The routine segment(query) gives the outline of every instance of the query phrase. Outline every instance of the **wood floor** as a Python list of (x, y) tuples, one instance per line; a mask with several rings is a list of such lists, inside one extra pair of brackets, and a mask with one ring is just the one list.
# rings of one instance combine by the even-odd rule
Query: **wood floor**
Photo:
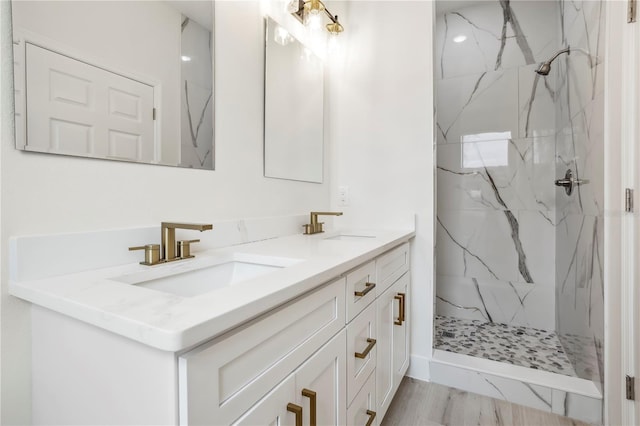
[(566, 426), (573, 425), (587, 426), (587, 424), (573, 419), (463, 391), (432, 383), (425, 382), (405, 377), (399, 388), (381, 425), (386, 426), (400, 425), (405, 426), (434, 426), (438, 425), (449, 426), (476, 425), (505, 425), (532, 426), (547, 425)]

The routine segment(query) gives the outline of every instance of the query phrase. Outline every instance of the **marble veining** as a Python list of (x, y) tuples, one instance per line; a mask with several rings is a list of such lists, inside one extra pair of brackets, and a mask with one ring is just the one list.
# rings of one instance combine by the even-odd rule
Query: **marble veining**
[(554, 330), (556, 317), (553, 311), (555, 294), (552, 290), (555, 278), (556, 191), (552, 181), (555, 174), (555, 104), (558, 93), (556, 76), (541, 77), (534, 72), (537, 64), (549, 58), (558, 48), (558, 5), (552, 2), (494, 0), (460, 4), (460, 8), (451, 8), (437, 16), (436, 42), (438, 59), (436, 63), (437, 139), (437, 273), (438, 277), (436, 309), (438, 314)]
[(385, 426), (404, 425), (423, 425), (427, 426), (440, 425), (469, 425), (473, 424), (492, 425), (514, 425), (529, 426), (546, 425), (587, 426), (587, 423), (541, 410), (461, 390), (431, 382), (423, 382), (405, 376), (394, 399), (381, 425)]
[(604, 168), (602, 160), (604, 152), (604, 101), (603, 60), (605, 51), (604, 36), (604, 2), (600, 0), (570, 1), (561, 0), (559, 4), (560, 22), (560, 35), (562, 44), (571, 46), (572, 54), (557, 63), (558, 99), (556, 103), (556, 122), (558, 129), (556, 136), (556, 175), (571, 167), (579, 179), (587, 179), (589, 183), (578, 187), (571, 197), (558, 193), (556, 213), (558, 225), (556, 243), (556, 318), (558, 335), (579, 376), (602, 386), (604, 382), (604, 287), (603, 283), (604, 205)]
[(485, 171), (495, 195), (496, 199), (500, 205), (504, 207), (503, 213), (504, 213), (511, 230), (511, 235), (518, 257), (518, 269), (525, 282), (530, 283), (534, 283), (529, 272), (526, 261), (526, 255), (523, 249), (519, 234), (519, 224), (513, 213), (509, 211), (507, 206), (502, 199), (499, 191), (489, 171), (485, 167)]
[(181, 54), (183, 58), (181, 62), (182, 95), (181, 110), (181, 154), (180, 163), (183, 167), (213, 169), (213, 159), (214, 155), (213, 144), (213, 71), (212, 54), (213, 44), (212, 32), (184, 15), (181, 25)]
[[(437, 149), (436, 314), (479, 322), (557, 331), (557, 339), (577, 376), (603, 384), (604, 307), (603, 272), (604, 200), (603, 167), (604, 115), (604, 1), (598, 0), (544, 2), (493, 0), (460, 4), (437, 15), (435, 76), (437, 116)], [(589, 180), (568, 196), (552, 183), (570, 168), (578, 179)], [(568, 45), (572, 54), (559, 56), (546, 78), (533, 73), (538, 64)]]
[(556, 373), (571, 376), (576, 376), (573, 366), (555, 332), (525, 327), (516, 327), (503, 324), (473, 320), (467, 320), (450, 317), (436, 316), (435, 329), (435, 347), (442, 350), (484, 358), (492, 360)]
[(534, 58), (530, 47), (511, 6), (510, 0), (499, 0), (499, 3), (503, 10), (504, 20), (500, 40), (500, 48), (496, 62), (495, 70), (496, 69), (500, 68), (507, 37), (507, 25), (509, 24), (513, 30), (515, 39), (524, 57), (527, 64), (531, 64), (534, 63)]

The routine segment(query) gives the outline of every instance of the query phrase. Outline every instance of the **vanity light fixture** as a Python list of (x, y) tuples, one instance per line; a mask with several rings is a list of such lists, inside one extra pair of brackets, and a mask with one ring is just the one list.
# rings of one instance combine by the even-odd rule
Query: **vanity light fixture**
[(292, 0), (288, 5), (288, 9), (299, 21), (305, 25), (309, 24), (309, 18), (313, 16), (320, 16), (324, 12), (328, 17), (331, 22), (325, 26), (327, 30), (331, 35), (337, 35), (344, 31), (344, 27), (339, 23), (337, 15), (334, 15), (329, 11), (321, 0)]
[(304, 7), (307, 12), (314, 15), (320, 14), (321, 12), (325, 10), (325, 7), (321, 0), (308, 0), (304, 2)]
[(181, 59), (183, 62), (187, 62), (191, 61), (191, 57), (189, 56), (183, 55), (182, 54)]

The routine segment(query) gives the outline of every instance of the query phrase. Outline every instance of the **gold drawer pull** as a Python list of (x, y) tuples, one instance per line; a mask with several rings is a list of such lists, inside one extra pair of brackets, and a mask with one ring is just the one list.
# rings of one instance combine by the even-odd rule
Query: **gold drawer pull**
[(295, 414), (296, 420), (295, 425), (298, 426), (302, 426), (302, 412), (303, 408), (300, 406), (292, 403), (288, 403), (287, 407), (287, 411), (291, 412)]
[(374, 411), (370, 410), (366, 410), (366, 413), (369, 417), (370, 415), (368, 422), (367, 420), (366, 426), (371, 426), (372, 423), (375, 418), (377, 413)]
[(363, 297), (376, 287), (376, 285), (377, 284), (368, 282), (366, 283), (365, 284), (365, 289), (362, 291), (356, 291), (354, 292), (355, 296)]
[(306, 397), (310, 398), (310, 426), (316, 426), (317, 422), (317, 396), (316, 392), (305, 388), (302, 388), (302, 395)]
[(355, 352), (355, 357), (358, 358), (363, 359), (366, 357), (376, 344), (376, 339), (368, 338), (367, 339), (368, 345), (362, 353)]
[(393, 297), (397, 300), (399, 301), (399, 314), (398, 319), (394, 321), (395, 326), (396, 325), (402, 325), (405, 319), (405, 293), (399, 293)]

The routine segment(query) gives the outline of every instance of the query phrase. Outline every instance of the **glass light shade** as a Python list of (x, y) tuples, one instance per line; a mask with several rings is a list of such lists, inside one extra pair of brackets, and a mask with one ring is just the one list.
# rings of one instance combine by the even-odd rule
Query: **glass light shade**
[(332, 35), (337, 35), (344, 31), (344, 29), (340, 23), (338, 22), (333, 22), (331, 23), (326, 25), (326, 28), (328, 32)]
[(317, 31), (321, 29), (322, 27), (322, 17), (319, 15), (309, 15), (307, 18), (306, 24), (310, 31)]
[(325, 7), (321, 0), (307, 0), (304, 5), (305, 9), (312, 15), (317, 15), (324, 11)]
[(299, 1), (297, 0), (290, 0), (287, 4), (286, 2), (285, 11), (291, 14), (297, 13), (299, 9)]
[(333, 55), (339, 52), (340, 46), (337, 37), (333, 36), (332, 32), (332, 36), (329, 37), (327, 44), (327, 53)]

